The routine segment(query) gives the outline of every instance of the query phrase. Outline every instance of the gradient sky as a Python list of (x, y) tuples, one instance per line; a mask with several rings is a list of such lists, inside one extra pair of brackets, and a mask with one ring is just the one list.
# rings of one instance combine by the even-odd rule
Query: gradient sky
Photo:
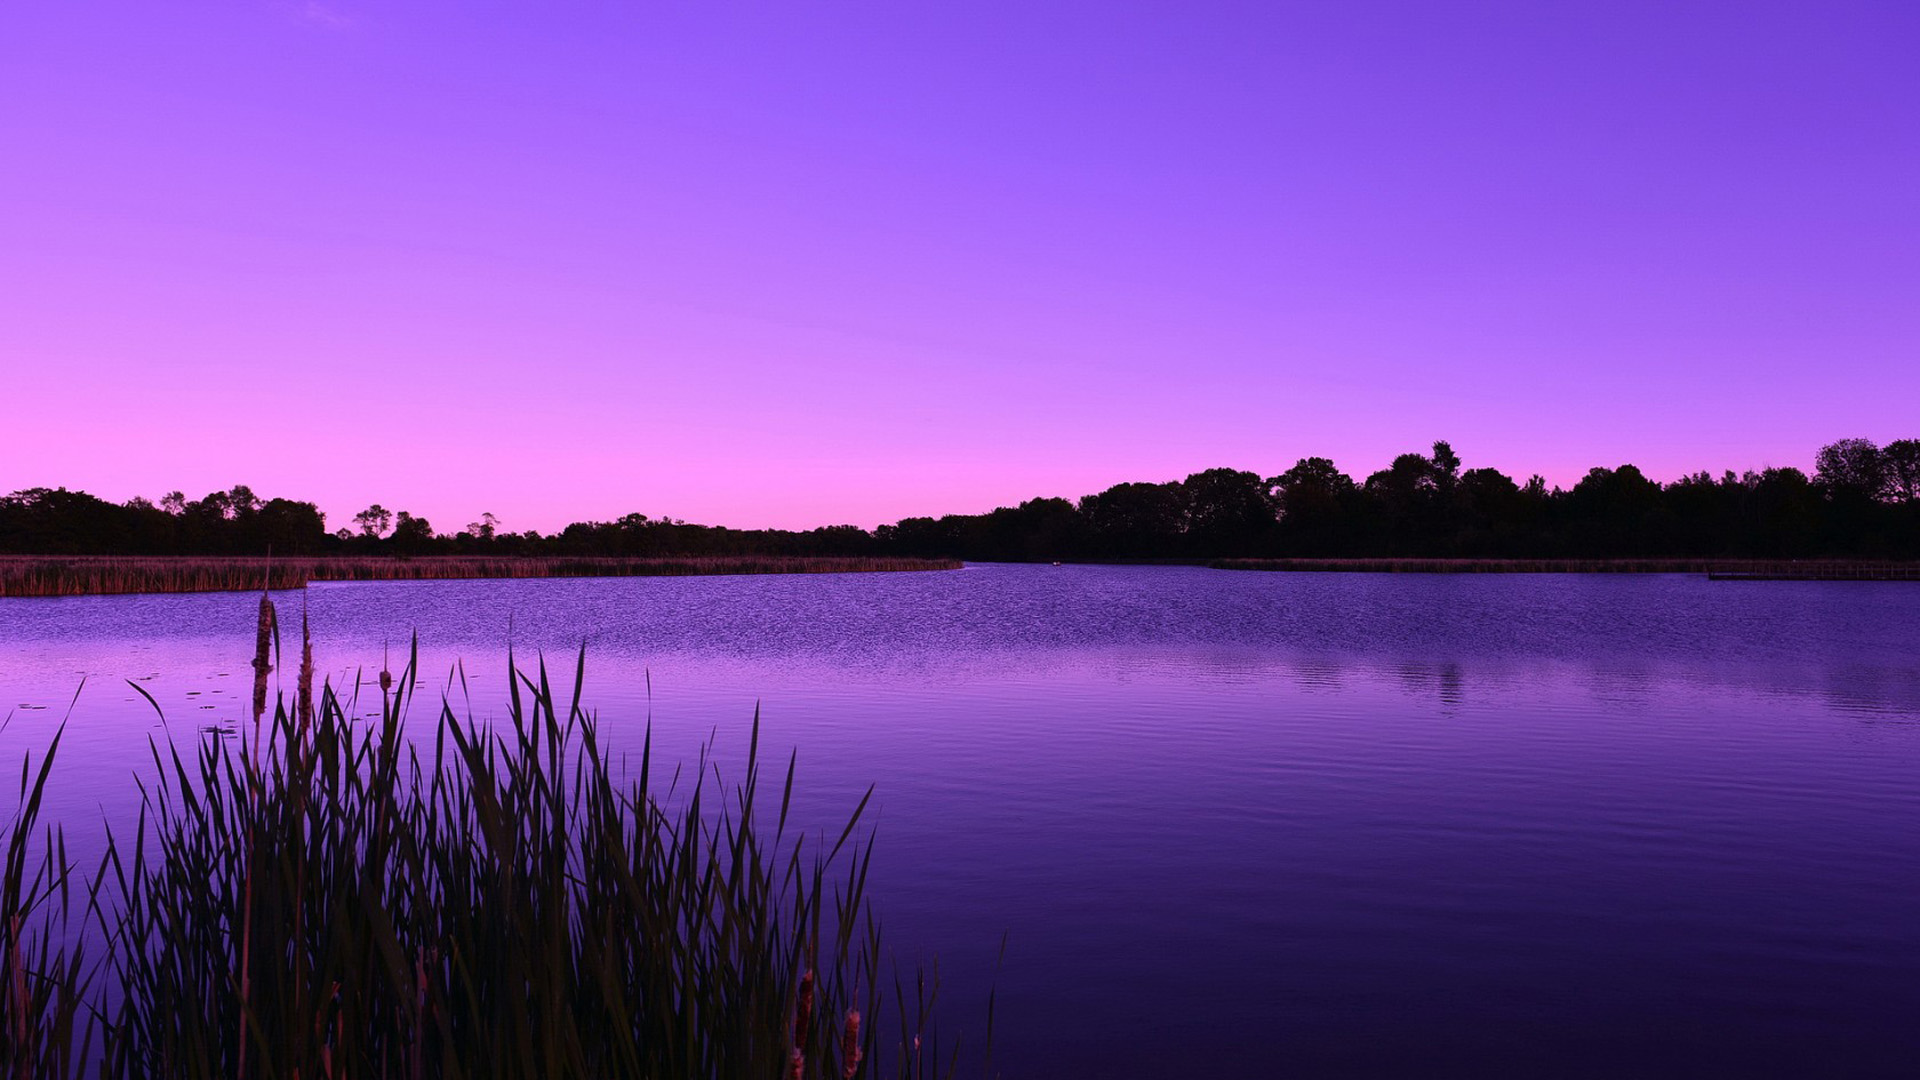
[(1313, 453), (1362, 478), (1397, 454), (1449, 438), (1467, 463), (1569, 484), (1589, 466), (1633, 461), (1661, 480), (1692, 470), (1800, 465), (1832, 439), (1920, 437), (1920, 3), (1031, 3), (180, 3), (14, 0), (0, 14), (0, 487), (68, 486), (116, 499), (231, 487), (318, 501), (334, 527), (372, 500), (454, 530), (488, 510), (514, 530), (641, 512), (720, 524), (795, 527), (960, 512), (1230, 465), (1270, 475)]

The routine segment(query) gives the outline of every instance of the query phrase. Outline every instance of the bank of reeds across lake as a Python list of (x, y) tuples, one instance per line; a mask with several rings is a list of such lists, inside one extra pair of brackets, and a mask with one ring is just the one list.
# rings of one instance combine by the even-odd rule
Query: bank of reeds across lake
[(1716, 580), (1893, 580), (1920, 581), (1920, 563), (1834, 560), (1602, 559), (1452, 559), (1430, 558), (1285, 558), (1217, 560), (1206, 564), (1214, 569), (1294, 572), (1412, 573), (1433, 574), (1470, 573), (1621, 573), (1704, 574)]
[(40, 597), (138, 593), (276, 590), (304, 588), (309, 582), (497, 578), (604, 577), (875, 572), (958, 569), (959, 560), (907, 558), (738, 556), (634, 558), (582, 557), (468, 557), (464, 556), (237, 558), (224, 557), (0, 556), (0, 597)]
[[(653, 760), (651, 736), (618, 755), (601, 743), (601, 725), (580, 703), (583, 654), (570, 691), (551, 682), (545, 665), (510, 669), (510, 709), (491, 726), (442, 707), (427, 738), (409, 737), (403, 719), (416, 688), (414, 665), (348, 690), (314, 689), (311, 651), (303, 647), (296, 692), (267, 711), (267, 674), (276, 665), (278, 630), (263, 597), (252, 730), (156, 744), (139, 822), (114, 826), (98, 866), (74, 866), (59, 827), (38, 824), (41, 801), (60, 775), (59, 738), (21, 768), (18, 809), (6, 819), (4, 880), (0, 882), (0, 1076), (342, 1080), (346, 1078), (687, 1078), (791, 1080), (953, 1076), (956, 1058), (937, 1049), (930, 983), (891, 971), (865, 891), (873, 841), (861, 824), (865, 799), (837, 826), (803, 833), (791, 819), (795, 760), (763, 788), (757, 717), (743, 773), (724, 790), (711, 759), (668, 771)], [(351, 721), (359, 693), (380, 695), (381, 720)]]

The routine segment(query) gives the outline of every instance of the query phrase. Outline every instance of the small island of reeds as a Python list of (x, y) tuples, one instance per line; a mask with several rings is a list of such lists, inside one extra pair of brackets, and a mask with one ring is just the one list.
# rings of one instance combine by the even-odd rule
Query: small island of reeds
[(741, 556), (670, 557), (392, 556), (279, 558), (132, 556), (14, 556), (0, 556), (0, 597), (44, 597), (136, 593), (235, 591), (300, 589), (311, 582), (511, 578), (598, 577), (847, 573), (957, 569), (964, 564), (952, 558)]

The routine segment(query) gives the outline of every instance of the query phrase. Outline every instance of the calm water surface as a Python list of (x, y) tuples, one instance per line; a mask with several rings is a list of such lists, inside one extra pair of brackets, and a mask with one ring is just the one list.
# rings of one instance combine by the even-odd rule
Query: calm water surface
[[(946, 1022), (975, 1036), (1003, 933), (995, 1058), (1009, 1076), (1912, 1076), (1920, 1055), (1920, 587), (1904, 583), (1714, 583), (1688, 576), (1273, 575), (1174, 568), (972, 566), (961, 572), (783, 577), (392, 583), (314, 586), (305, 593), (322, 667), (348, 682), (417, 629), (435, 696), (462, 659), (475, 714), (499, 713), (509, 632), (523, 656), (542, 649), (568, 671), (583, 640), (589, 655), (586, 695), (608, 729), (635, 739), (649, 712), (667, 754), (685, 757), (711, 737), (723, 763), (739, 761), (756, 702), (772, 749), (798, 748), (806, 817), (823, 829), (877, 784), (876, 904), (902, 961), (939, 954)], [(72, 709), (54, 813), (78, 829), (127, 813), (157, 719), (124, 680), (152, 691), (177, 737), (242, 719), (254, 597), (204, 595), (0, 601), (0, 761), (39, 747)], [(280, 595), (283, 625), (296, 623), (301, 594)]]

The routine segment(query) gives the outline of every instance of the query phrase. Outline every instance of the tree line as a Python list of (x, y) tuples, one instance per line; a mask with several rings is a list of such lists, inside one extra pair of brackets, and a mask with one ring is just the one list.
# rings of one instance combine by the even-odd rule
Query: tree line
[(1594, 468), (1570, 488), (1550, 487), (1537, 475), (1522, 483), (1492, 468), (1467, 468), (1447, 441), (1397, 458), (1359, 481), (1323, 457), (1307, 457), (1275, 476), (1227, 468), (1208, 469), (1177, 481), (1123, 483), (1077, 499), (1037, 498), (982, 514), (908, 518), (870, 531), (846, 524), (806, 530), (738, 530), (634, 513), (612, 521), (576, 522), (552, 534), (509, 531), (490, 513), (454, 532), (439, 532), (424, 518), (374, 504), (331, 533), (314, 503), (260, 498), (245, 485), (190, 501), (180, 493), (116, 504), (82, 492), (37, 487), (0, 498), (0, 552), (41, 554), (214, 555), (438, 554), (660, 556), (769, 555), (901, 555), (1008, 561), (1089, 560), (1194, 560), (1241, 557), (1683, 558), (1920, 558), (1920, 439), (1902, 439), (1885, 446), (1854, 437), (1820, 448), (1811, 475), (1795, 467), (1688, 475), (1663, 485), (1632, 465)]

